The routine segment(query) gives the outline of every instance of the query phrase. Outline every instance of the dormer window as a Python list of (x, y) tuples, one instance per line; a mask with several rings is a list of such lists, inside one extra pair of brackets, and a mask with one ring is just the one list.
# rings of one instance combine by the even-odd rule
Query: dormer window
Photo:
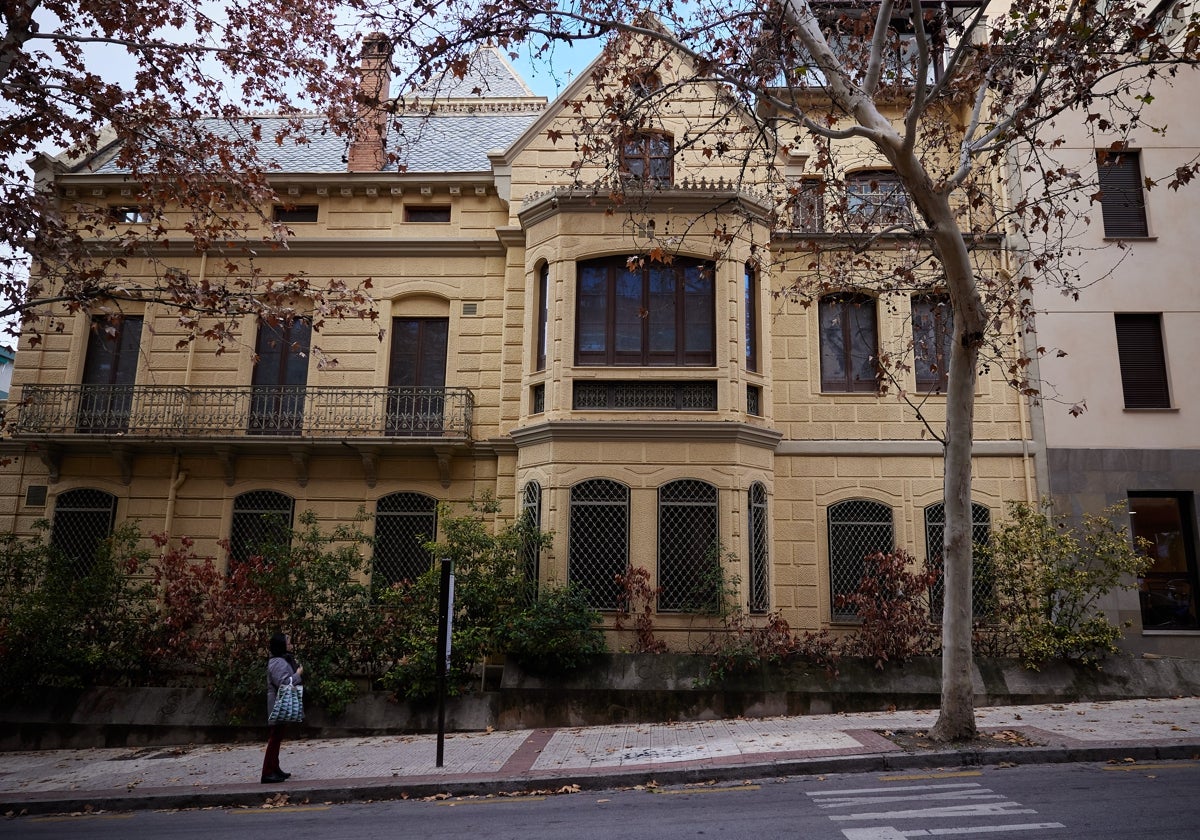
[(673, 140), (670, 135), (659, 133), (638, 133), (627, 136), (622, 144), (620, 161), (622, 174), (631, 180), (664, 185), (673, 183)]

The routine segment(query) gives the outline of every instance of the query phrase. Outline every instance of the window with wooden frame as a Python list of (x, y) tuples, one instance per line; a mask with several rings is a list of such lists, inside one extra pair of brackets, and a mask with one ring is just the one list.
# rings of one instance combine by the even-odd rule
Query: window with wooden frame
[(796, 183), (791, 198), (792, 221), (793, 229), (800, 231), (814, 233), (824, 232), (825, 200), (825, 181), (815, 178), (803, 178)]
[(1125, 407), (1131, 409), (1162, 409), (1171, 407), (1171, 402), (1160, 313), (1132, 313), (1128, 314), (1114, 314), (1119, 362)]
[(620, 150), (620, 164), (622, 175), (631, 180), (660, 185), (668, 185), (673, 183), (673, 138), (667, 134), (655, 132), (641, 132), (628, 135), (622, 140)]
[(878, 386), (878, 349), (876, 303), (875, 298), (862, 294), (834, 294), (821, 297), (818, 308), (821, 375), (821, 390), (828, 392), (874, 392)]
[(549, 271), (548, 264), (543, 263), (538, 271), (537, 302), (537, 310), (538, 314), (535, 371), (545, 371), (547, 364), (548, 327), (549, 319)]
[(745, 328), (746, 354), (745, 358), (746, 370), (755, 372), (759, 371), (759, 302), (760, 295), (758, 270), (748, 261), (745, 265), (744, 284)]
[(687, 366), (710, 366), (715, 364), (715, 323), (714, 264), (681, 257), (671, 263), (633, 262), (624, 256), (579, 262), (576, 319), (576, 365)]
[(1140, 152), (1097, 150), (1097, 159), (1101, 206), (1105, 236), (1111, 238), (1146, 238), (1149, 234), (1145, 207), (1143, 179), (1140, 160)]
[(847, 221), (867, 228), (880, 229), (898, 226), (910, 227), (914, 224), (907, 194), (897, 174), (890, 170), (862, 170), (846, 175), (846, 209)]
[(917, 390), (925, 392), (944, 392), (946, 388), (953, 337), (953, 310), (948, 296), (943, 294), (925, 294), (913, 296), (911, 309), (913, 340), (913, 363)]

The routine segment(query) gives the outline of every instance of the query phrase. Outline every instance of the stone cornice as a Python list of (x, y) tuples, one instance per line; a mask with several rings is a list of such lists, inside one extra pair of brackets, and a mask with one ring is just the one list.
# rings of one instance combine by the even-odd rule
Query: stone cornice
[[(336, 238), (330, 237), (289, 239), (286, 247), (272, 247), (271, 242), (254, 242), (236, 243), (229, 247), (209, 250), (209, 255), (221, 254), (232, 259), (241, 259), (251, 254), (255, 259), (301, 257), (342, 257), (441, 256), (504, 256), (507, 246), (497, 238), (451, 238), (429, 237), (402, 239), (381, 237), (367, 239), (356, 237)], [(140, 249), (140, 255), (162, 258), (169, 257), (197, 257), (199, 253), (178, 243), (172, 248), (163, 243), (154, 243)], [(109, 253), (109, 249), (94, 247), (94, 253), (101, 254)], [(123, 256), (132, 255), (122, 251)]]
[(561, 212), (596, 212), (607, 213), (615, 209), (624, 212), (670, 212), (693, 217), (715, 212), (740, 212), (751, 216), (766, 225), (771, 225), (774, 211), (769, 197), (746, 188), (738, 188), (730, 182), (685, 181), (672, 187), (642, 189), (627, 185), (623, 187), (622, 202), (618, 205), (601, 189), (583, 189), (559, 188), (531, 194), (525, 197), (518, 215), (523, 227), (527, 228)]
[[(821, 440), (787, 440), (780, 443), (776, 449), (776, 455), (811, 456), (925, 456), (942, 457), (943, 445), (935, 440)], [(1017, 440), (1001, 440), (997, 441), (975, 441), (971, 450), (974, 457), (1014, 457), (1024, 455), (1033, 442)]]
[(778, 431), (738, 422), (706, 421), (621, 421), (549, 421), (512, 430), (509, 435), (519, 448), (554, 442), (573, 441), (615, 441), (724, 442), (754, 446), (774, 450), (782, 437)]

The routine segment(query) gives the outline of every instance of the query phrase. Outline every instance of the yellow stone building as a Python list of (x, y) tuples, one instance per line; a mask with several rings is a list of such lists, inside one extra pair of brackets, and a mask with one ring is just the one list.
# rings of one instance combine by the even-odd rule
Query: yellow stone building
[[(683, 141), (689, 113), (711, 111), (719, 92), (696, 84), (612, 155), (612, 177), (622, 179), (626, 204), (618, 209), (592, 187), (604, 166), (592, 160), (581, 171), (576, 109), (596, 80), (587, 70), (553, 103), (533, 95), (497, 51), (482, 50), (467, 77), (437, 92), (437, 111), (413, 126), (399, 162), (385, 162), (368, 137), (348, 150), (333, 137), (278, 150), (274, 187), (289, 202), (272, 211), (295, 232), (287, 249), (259, 256), (272, 271), (371, 279), (381, 319), (329, 321), (316, 333), (303, 316), (279, 327), (246, 319), (230, 350), (219, 355), (185, 338), (171, 308), (122, 304), (119, 330), (92, 331), (94, 313), (71, 316), (70, 329), (19, 349), (10, 404), (17, 406), (0, 507), (20, 534), (47, 517), (62, 549), (82, 553), (119, 521), (137, 521), (144, 532), (194, 538), (198, 553), (222, 559), (248, 551), (267, 512), (313, 511), (328, 526), (367, 510), (377, 542), (372, 574), (391, 581), (413, 576), (431, 561), (419, 543), (434, 532), (437, 502), (459, 508), (488, 492), (501, 502), (505, 519), (529, 512), (554, 541), (536, 562), (540, 582), (578, 581), (601, 609), (615, 606), (614, 575), (631, 566), (647, 569), (658, 594), (656, 629), (678, 648), (705, 622), (687, 610), (706, 559), (719, 550), (749, 613), (780, 612), (795, 629), (836, 628), (850, 618), (835, 608), (834, 595), (854, 589), (865, 551), (896, 546), (921, 557), (941, 551), (942, 448), (902, 401), (876, 393), (869, 362), (879, 348), (937, 336), (936, 300), (899, 294), (876, 297), (834, 292), (807, 305), (772, 294), (786, 266), (824, 226), (812, 213), (781, 232), (771, 195)], [(1037, 497), (1029, 422), (1021, 400), (994, 366), (982, 376), (978, 393), (974, 500), (980, 528), (999, 518), (1007, 501)], [(124, 175), (102, 157), (56, 174), (52, 185), (64, 201), (99, 201), (138, 224)], [(931, 356), (905, 374), (934, 426), (945, 414), (937, 383), (945, 367)], [(861, 197), (868, 204), (904, 202), (876, 163), (864, 158)], [(672, 262), (629, 261), (662, 240), (672, 243)], [(793, 180), (805, 174), (803, 150), (790, 150), (777, 164)], [(193, 274), (214, 271), (198, 256), (183, 261)], [(733, 218), (738, 228), (716, 251), (713, 243)]]

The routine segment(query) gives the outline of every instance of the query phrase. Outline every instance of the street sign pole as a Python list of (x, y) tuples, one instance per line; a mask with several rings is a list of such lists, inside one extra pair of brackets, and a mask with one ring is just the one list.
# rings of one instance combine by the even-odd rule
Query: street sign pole
[(437, 693), (438, 715), (436, 762), (438, 768), (443, 767), (444, 749), (446, 688), (450, 664), (454, 593), (454, 579), (451, 559), (441, 559), (440, 565), (437, 670)]

